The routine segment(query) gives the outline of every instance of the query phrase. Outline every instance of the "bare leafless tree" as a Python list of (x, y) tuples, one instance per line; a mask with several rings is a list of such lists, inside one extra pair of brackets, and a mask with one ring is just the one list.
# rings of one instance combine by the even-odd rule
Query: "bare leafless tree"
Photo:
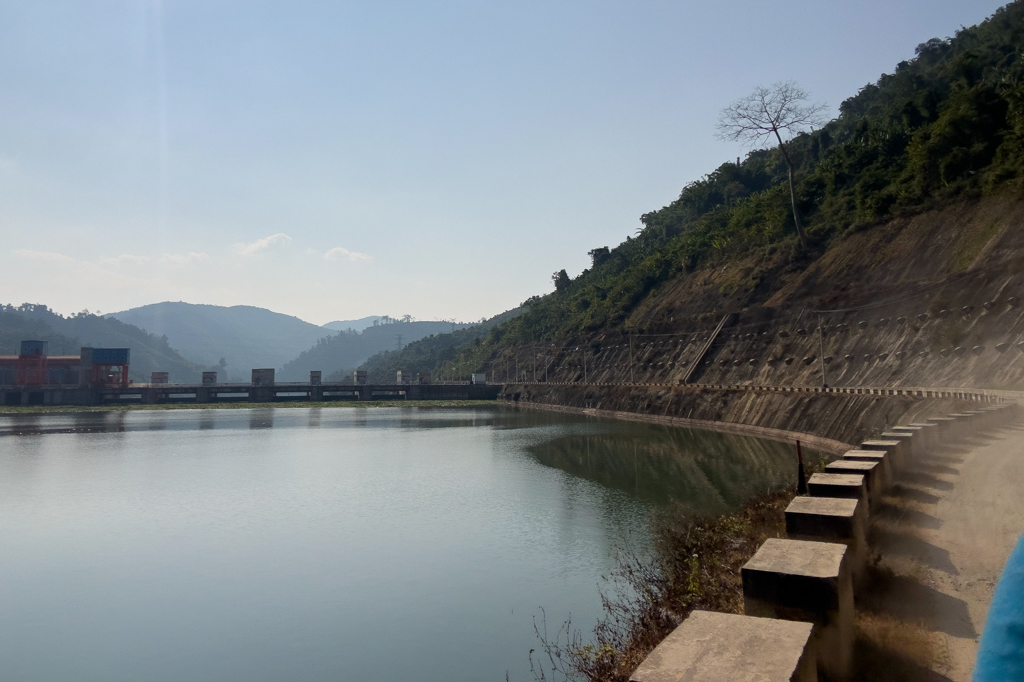
[(827, 106), (823, 103), (808, 103), (808, 94), (793, 81), (778, 82), (769, 87), (759, 87), (751, 94), (731, 104), (720, 112), (718, 124), (718, 137), (724, 140), (744, 142), (757, 147), (769, 142), (777, 143), (787, 165), (790, 194), (795, 227), (800, 245), (804, 249), (807, 243), (796, 201), (794, 178), (794, 166), (786, 144), (792, 136), (809, 128), (824, 125)]

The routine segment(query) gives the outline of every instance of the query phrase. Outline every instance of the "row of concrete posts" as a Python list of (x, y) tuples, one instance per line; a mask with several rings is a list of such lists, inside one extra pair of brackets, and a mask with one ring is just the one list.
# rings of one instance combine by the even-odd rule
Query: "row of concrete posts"
[(863, 575), (868, 556), (866, 544), (868, 517), (884, 492), (917, 456), (936, 445), (964, 438), (974, 431), (1004, 424), (1012, 418), (1016, 405), (1007, 403), (892, 428), (828, 465), (825, 473), (813, 474), (807, 482), (809, 496), (797, 496), (785, 511), (787, 539), (769, 538), (741, 569), (744, 595), (744, 615), (695, 611), (658, 646), (631, 676), (631, 682), (722, 682), (736, 680), (757, 680), (761, 682), (817, 682), (819, 671), (830, 680), (847, 679), (851, 673), (854, 630), (854, 593)]

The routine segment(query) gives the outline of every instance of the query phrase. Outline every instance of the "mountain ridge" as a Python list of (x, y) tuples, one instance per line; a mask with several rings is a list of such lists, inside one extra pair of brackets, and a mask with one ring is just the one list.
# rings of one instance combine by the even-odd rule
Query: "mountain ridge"
[(23, 304), (18, 307), (8, 305), (0, 307), (0, 354), (18, 354), (20, 341), (34, 339), (48, 341), (51, 355), (78, 355), (82, 346), (105, 347), (127, 347), (131, 349), (129, 378), (137, 382), (148, 382), (152, 371), (168, 371), (172, 381), (181, 383), (198, 382), (205, 367), (197, 364), (184, 357), (169, 345), (166, 337), (159, 337), (131, 324), (85, 312), (65, 317), (40, 304)]
[(220, 306), (179, 302), (160, 302), (113, 313), (106, 316), (133, 324), (155, 335), (167, 337), (170, 344), (183, 355), (204, 366), (215, 366), (224, 358), (220, 380), (249, 381), (251, 368), (279, 367), (332, 332), (296, 317), (253, 306)]
[[(784, 158), (778, 148), (754, 150), (738, 163), (726, 162), (707, 175), (686, 185), (674, 201), (641, 217), (643, 229), (614, 248), (593, 248), (591, 266), (574, 278), (556, 272), (556, 291), (527, 299), (524, 314), (492, 329), (481, 345), (464, 348), (457, 359), (437, 370), (465, 375), (531, 346), (587, 348), (605, 338), (639, 334), (682, 334), (710, 326), (726, 312), (760, 310), (800, 299), (788, 293), (798, 288), (808, 306), (839, 305), (846, 284), (836, 268), (814, 267), (842, 256), (860, 262), (866, 273), (894, 248), (929, 247), (914, 241), (904, 227), (915, 223), (919, 235), (929, 234), (914, 218), (949, 222), (978, 201), (996, 207), (1000, 196), (1018, 197), (1024, 190), (1024, 4), (1016, 0), (976, 26), (959, 28), (951, 39), (931, 39), (917, 46), (915, 59), (901, 62), (841, 104), (839, 117), (812, 132), (800, 134), (785, 144), (795, 166), (796, 200), (808, 235), (809, 247), (801, 248), (796, 239)], [(961, 259), (944, 266), (955, 272), (969, 268), (1004, 226), (997, 216), (981, 227), (967, 221), (956, 230), (931, 231), (957, 242)], [(856, 254), (852, 237), (880, 226), (892, 243), (878, 246), (873, 254)]]

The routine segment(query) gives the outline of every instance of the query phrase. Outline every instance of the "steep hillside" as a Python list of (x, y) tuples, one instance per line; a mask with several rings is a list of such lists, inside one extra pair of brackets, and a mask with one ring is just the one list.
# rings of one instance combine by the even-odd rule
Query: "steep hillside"
[[(1024, 390), (1024, 233), (1017, 228), (1024, 219), (1024, 198), (999, 196), (888, 222), (837, 241), (831, 250), (774, 293), (766, 305), (746, 305), (722, 293), (723, 287), (748, 275), (754, 264), (741, 262), (723, 268), (705, 269), (672, 283), (640, 305), (634, 315), (650, 321), (652, 331), (616, 330), (544, 344), (492, 347), (500, 381), (509, 367), (511, 381), (532, 381), (532, 362), (538, 353), (550, 383), (678, 384), (691, 372), (690, 381), (709, 384), (872, 386), (966, 386)], [(731, 313), (724, 328), (695, 368), (695, 363), (725, 311)], [(713, 310), (714, 301), (732, 306)]]
[[(358, 368), (367, 371), (370, 383), (389, 383), (395, 380), (397, 370), (409, 371), (415, 373), (426, 372), (432, 374), (435, 381), (453, 378), (466, 379), (468, 376), (446, 375), (440, 369), (455, 360), (461, 350), (471, 345), (480, 348), (482, 340), (486, 338), (491, 328), (520, 314), (523, 310), (519, 308), (498, 315), (479, 324), (447, 333), (433, 334), (404, 346), (401, 350), (385, 351), (375, 354)], [(341, 372), (337, 372), (330, 378), (337, 380), (344, 378)]]
[(237, 306), (229, 307), (172, 302), (163, 302), (115, 313), (108, 316), (140, 327), (153, 334), (166, 336), (170, 344), (192, 360), (206, 366), (216, 365), (222, 357), (225, 361), (221, 379), (249, 381), (252, 368), (279, 367), (332, 332), (294, 317), (251, 306)]
[[(613, 249), (593, 249), (592, 267), (573, 280), (558, 275), (556, 292), (530, 300), (525, 314), (494, 329), (481, 346), (463, 349), (452, 368), (462, 374), (495, 366), (523, 378), (536, 362), (565, 381), (680, 380), (690, 369), (685, 353), (694, 354), (725, 313), (735, 313), (702, 368), (691, 378), (710, 381), (742, 371), (744, 381), (779, 379), (813, 382), (814, 357), (872, 356), (892, 363), (904, 343), (914, 346), (920, 368), (904, 374), (904, 380), (976, 381), (978, 369), (926, 369), (920, 345), (929, 345), (937, 359), (985, 344), (990, 352), (998, 344), (1015, 342), (1017, 328), (1012, 301), (1023, 294), (1017, 279), (1023, 245), (1016, 240), (1024, 164), (1024, 3), (1015, 1), (978, 26), (957, 31), (954, 38), (921, 43), (916, 56), (841, 104), (839, 117), (815, 132), (797, 136), (788, 145), (797, 167), (797, 199), (811, 243), (805, 250), (796, 244), (782, 157), (777, 148), (752, 152), (742, 163), (727, 163), (686, 187), (672, 204), (642, 216), (644, 231)], [(880, 303), (882, 314), (827, 313), (821, 323), (846, 330), (810, 348), (819, 310), (832, 311)], [(864, 381), (882, 376), (851, 365), (838, 374), (845, 381)], [(872, 351), (838, 343), (869, 336), (885, 347)], [(984, 381), (1013, 383), (1016, 373), (991, 370)], [(753, 344), (756, 329), (758, 353), (739, 347), (742, 340)], [(984, 323), (977, 313), (984, 302), (992, 304)], [(871, 332), (883, 319), (889, 321), (884, 335)], [(915, 316), (943, 312), (925, 323)], [(913, 325), (891, 322), (906, 315)], [(971, 314), (951, 314), (972, 305)], [(1004, 313), (997, 324), (991, 310)], [(732, 343), (728, 358), (718, 356)]]
[(86, 313), (64, 317), (53, 312), (43, 305), (24, 304), (16, 308), (9, 305), (0, 309), (0, 353), (17, 354), (21, 340), (38, 339), (50, 342), (50, 353), (77, 355), (81, 346), (106, 347), (126, 347), (131, 349), (129, 378), (138, 382), (148, 382), (152, 371), (169, 371), (172, 382), (199, 382), (201, 372), (204, 368), (186, 359), (169, 346), (167, 338), (149, 334), (135, 326), (120, 321)]
[(358, 333), (345, 331), (319, 340), (315, 346), (304, 351), (296, 358), (284, 365), (280, 375), (281, 379), (287, 381), (300, 381), (308, 379), (310, 370), (321, 370), (324, 377), (346, 375), (376, 353), (420, 340), (428, 335), (449, 332), (471, 326), (465, 324), (440, 321), (429, 321), (413, 322), (393, 321), (385, 324), (372, 325)]

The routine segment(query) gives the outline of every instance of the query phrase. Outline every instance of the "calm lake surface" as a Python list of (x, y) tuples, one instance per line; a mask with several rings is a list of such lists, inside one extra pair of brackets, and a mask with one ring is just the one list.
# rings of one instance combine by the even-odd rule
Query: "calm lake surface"
[(792, 447), (757, 439), (569, 415), (488, 406), (479, 408), (310, 408), (195, 410), (0, 417), (0, 680), (153, 681), (207, 680), (252, 682), (290, 680), (435, 681), (531, 680), (526, 652), (537, 645), (532, 622), (543, 606), (554, 629), (568, 616), (589, 630), (600, 614), (599, 584), (624, 542), (643, 550), (651, 512), (676, 500), (700, 512), (725, 512), (760, 490), (794, 477)]

